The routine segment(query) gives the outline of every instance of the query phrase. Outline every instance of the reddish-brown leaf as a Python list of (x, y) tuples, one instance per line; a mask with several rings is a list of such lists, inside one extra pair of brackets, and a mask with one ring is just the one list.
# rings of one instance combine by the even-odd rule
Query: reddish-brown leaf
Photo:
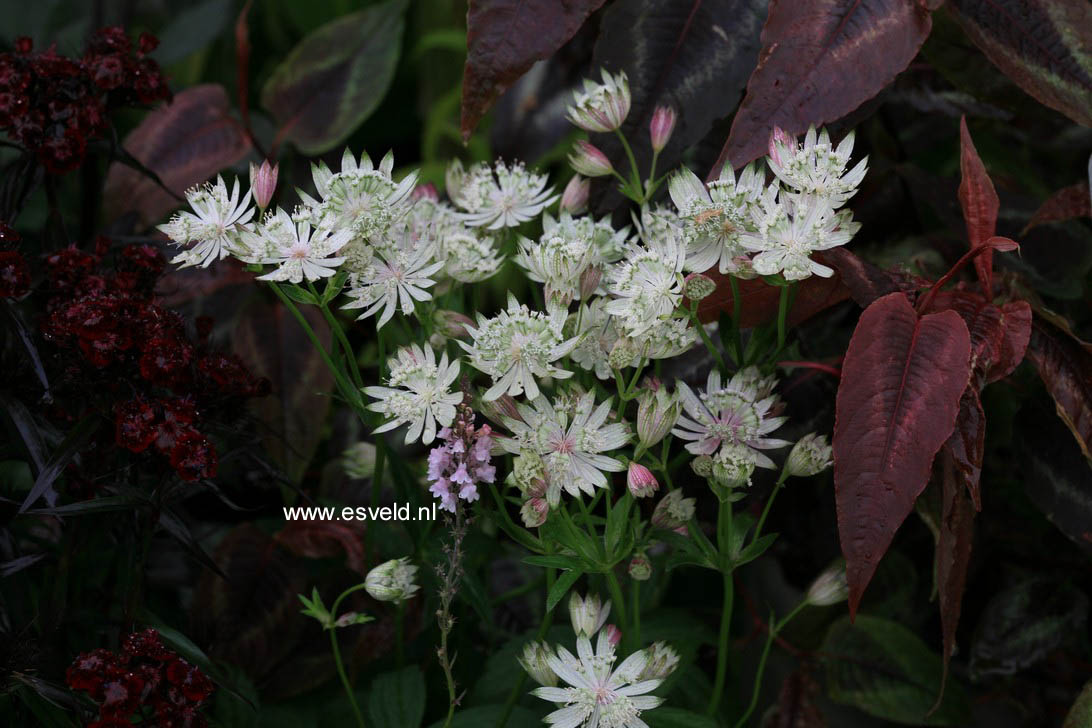
[(959, 21), (967, 35), (999, 69), (1026, 92), (1042, 103), (1086, 126), (1092, 126), (1092, 7), (1087, 0), (950, 0), (948, 7)]
[[(946, 677), (950, 658), (954, 652), (956, 631), (959, 621), (973, 539), (975, 509), (968, 497), (959, 475), (960, 465), (951, 458), (946, 449), (941, 456), (942, 511), (935, 554), (937, 589), (943, 636), (943, 670)], [(941, 694), (938, 698), (937, 703), (943, 698), (943, 686), (946, 681), (942, 680)]]
[[(292, 481), (300, 482), (322, 436), (322, 427), (331, 404), (332, 375), (308, 339), (300, 325), (283, 307), (262, 301), (252, 304), (244, 310), (235, 328), (234, 349), (255, 374), (267, 377), (273, 385), (272, 395), (255, 401), (253, 408), (264, 425), (264, 443), (267, 451)], [(332, 333), (315, 307), (303, 307), (302, 311), (324, 346), (329, 347)]]
[(932, 312), (950, 309), (956, 311), (964, 320), (971, 334), (972, 350), (972, 367), (981, 380), (979, 386), (996, 381), (1010, 374), (1023, 359), (1031, 332), (1031, 307), (1026, 301), (1014, 301), (998, 306), (984, 299), (979, 293), (960, 288), (939, 293), (932, 299), (928, 312)]
[[(962, 117), (960, 122), (961, 144), (961, 181), (958, 194), (965, 221), (969, 244), (973, 249), (980, 246), (995, 235), (999, 204), (999, 200), (991, 180), (976, 150), (966, 124), (966, 118)], [(987, 250), (974, 259), (974, 264), (980, 281), (985, 291), (992, 291), (992, 250)]]
[(762, 49), (758, 63), (748, 83), (746, 95), (733, 121), (728, 139), (709, 177), (715, 179), (726, 160), (737, 168), (765, 153), (769, 137), (775, 125), (797, 135), (810, 126), (838, 120), (877, 94), (911, 63), (931, 29), (930, 12), (924, 4), (913, 0), (771, 0), (768, 17), (762, 35)]
[(276, 541), (298, 555), (308, 558), (329, 558), (344, 554), (348, 568), (362, 575), (366, 573), (362, 523), (360, 528), (354, 528), (351, 524), (359, 522), (321, 521), (292, 520), (273, 537)]
[[(836, 304), (849, 298), (850, 293), (837, 274), (829, 278), (812, 277), (797, 283), (794, 303), (787, 317), (788, 325), (795, 325)], [(768, 284), (760, 279), (739, 280), (741, 307), (741, 327), (750, 328), (766, 324), (776, 320), (779, 308), (780, 288)], [(718, 320), (722, 312), (730, 313), (733, 309), (732, 291), (727, 277), (712, 269), (703, 274), (714, 280), (717, 286), (715, 292), (699, 302), (698, 313), (700, 320), (707, 323)]]
[(975, 510), (981, 511), (981, 502), (980, 479), (984, 453), (984, 443), (986, 428), (985, 415), (977, 388), (973, 383), (966, 388), (961, 398), (959, 412), (953, 432), (944, 446), (944, 450), (954, 463), (956, 476), (965, 487), (974, 504)]
[(467, 18), (467, 57), (464, 69), (461, 118), (461, 128), (464, 139), (468, 139), (476, 126), (498, 96), (538, 61), (549, 57), (570, 39), (589, 16), (603, 4), (604, 0), (470, 0)]
[(815, 679), (806, 671), (800, 670), (790, 674), (783, 682), (779, 692), (776, 710), (771, 720), (764, 721), (762, 725), (771, 728), (827, 728), (828, 723), (816, 704), (820, 691)]
[(960, 315), (950, 310), (919, 317), (903, 293), (892, 293), (877, 300), (864, 311), (847, 349), (837, 396), (833, 446), (837, 512), (840, 540), (847, 563), (851, 615), (855, 613), (862, 595), (884, 553), (928, 481), (934, 456), (953, 431), (961, 397), (970, 377), (970, 335)]
[(835, 269), (855, 302), (864, 309), (879, 297), (898, 291), (908, 293), (928, 287), (928, 281), (901, 271), (892, 271), (884, 270), (860, 258), (843, 246), (824, 251), (818, 257), (824, 263)]
[(1025, 235), (1033, 228), (1043, 224), (1092, 216), (1092, 196), (1088, 182), (1084, 182), (1060, 189), (1049, 197), (1036, 211), (1021, 234)]
[[(167, 188), (179, 196), (188, 188), (205, 180), (242, 159), (250, 149), (250, 142), (241, 125), (230, 114), (230, 106), (226, 90), (218, 84), (203, 84), (177, 93), (171, 103), (149, 113), (123, 142), (125, 150), (148, 169), (156, 173)], [(146, 226), (155, 223), (180, 204), (179, 200), (164, 190), (146, 175), (118, 161), (109, 168), (104, 193), (105, 218), (112, 220), (133, 211)]]
[(1041, 378), (1055, 402), (1057, 413), (1076, 438), (1086, 458), (1092, 458), (1092, 345), (1078, 339), (1069, 331), (1049, 321), (1044, 316), (1036, 315), (1033, 319), (1030, 339), (1027, 349), (1027, 356), (1034, 363)]

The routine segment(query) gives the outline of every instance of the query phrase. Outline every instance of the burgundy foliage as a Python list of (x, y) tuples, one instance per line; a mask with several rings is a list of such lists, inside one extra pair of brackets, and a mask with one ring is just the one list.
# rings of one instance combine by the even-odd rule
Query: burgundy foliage
[(1056, 405), (1058, 415), (1074, 435), (1086, 458), (1092, 457), (1092, 345), (1075, 337), (1062, 322), (1053, 322), (1043, 315), (1035, 315), (1032, 324), (1032, 330), (1027, 350), (1027, 356), (1034, 365)]
[[(995, 234), (999, 205), (999, 198), (972, 141), (964, 116), (960, 122), (961, 144), (961, 182), (958, 193), (966, 226), (968, 240), (972, 249), (981, 246)], [(975, 259), (974, 264), (984, 291), (988, 294), (992, 289), (992, 251), (985, 251)]]
[(108, 27), (99, 30), (91, 39), (82, 58), (68, 58), (57, 54), (55, 47), (35, 53), (29, 38), (18, 39), (15, 52), (0, 54), (0, 131), (35, 155), (38, 161), (50, 172), (63, 173), (75, 169), (83, 161), (88, 143), (103, 136), (108, 126), (108, 113), (115, 107), (137, 104), (148, 104), (171, 97), (170, 92), (156, 62), (147, 56), (159, 42), (145, 32), (134, 45), (121, 27)]
[(1059, 190), (1049, 197), (1036, 211), (1023, 231), (1024, 235), (1033, 228), (1043, 224), (1087, 217), (1092, 217), (1092, 197), (1088, 182), (1082, 182)]
[(164, 646), (156, 629), (147, 630), (127, 635), (118, 653), (103, 648), (80, 654), (66, 671), (68, 687), (88, 694), (98, 707), (97, 715), (87, 728), (112, 728), (132, 725), (135, 718), (142, 725), (166, 728), (202, 728), (208, 724), (199, 711), (214, 691), (213, 683), (198, 669)]

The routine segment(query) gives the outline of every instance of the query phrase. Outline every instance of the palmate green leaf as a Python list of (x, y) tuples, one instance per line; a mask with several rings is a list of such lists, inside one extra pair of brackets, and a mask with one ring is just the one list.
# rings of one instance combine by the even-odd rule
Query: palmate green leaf
[(424, 678), (419, 667), (411, 666), (400, 670), (387, 673), (379, 676), (372, 681), (368, 709), (371, 725), (377, 728), (418, 728), (421, 724), (424, 716), (426, 691)]
[(970, 708), (962, 687), (950, 677), (942, 701), (933, 713), (929, 713), (941, 691), (942, 664), (940, 656), (932, 652), (917, 636), (896, 622), (859, 614), (854, 625), (847, 616), (831, 626), (820, 651), (827, 657), (826, 668), (828, 693), (832, 700), (853, 706), (874, 716), (900, 724), (919, 726), (965, 726), (971, 724)]
[(273, 115), (278, 127), (278, 137), (293, 142), (304, 154), (315, 155), (327, 151), (345, 140), (378, 106), (390, 85), (400, 54), (407, 0), (389, 0), (325, 24), (304, 38), (275, 70), (262, 89), (261, 104)]

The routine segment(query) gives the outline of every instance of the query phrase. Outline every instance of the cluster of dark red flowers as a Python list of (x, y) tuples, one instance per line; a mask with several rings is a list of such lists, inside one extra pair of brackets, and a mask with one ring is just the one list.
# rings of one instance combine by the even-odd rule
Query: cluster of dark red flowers
[(30, 39), (20, 37), (13, 52), (0, 54), (0, 130), (34, 154), (49, 171), (59, 173), (70, 171), (82, 163), (88, 141), (102, 136), (107, 126), (107, 113), (115, 107), (136, 104), (147, 104), (170, 98), (170, 91), (157, 63), (147, 56), (158, 44), (156, 38), (144, 32), (135, 45), (121, 27), (105, 27), (93, 36), (82, 58), (68, 58), (58, 55), (53, 47), (35, 54)]
[[(158, 452), (185, 481), (214, 477), (218, 462), (216, 449), (200, 429), (206, 412), (269, 392), (269, 381), (253, 376), (238, 357), (211, 350), (207, 344), (212, 320), (198, 319), (196, 343), (189, 338), (183, 317), (154, 303), (153, 289), (166, 261), (154, 246), (125, 245), (110, 257), (109, 241), (100, 237), (94, 253), (71, 247), (46, 256), (47, 278), (51, 294), (41, 326), (44, 337), (56, 347), (64, 384), (69, 382), (77, 393), (91, 390), (110, 401), (115, 421), (114, 443), (134, 453)], [(108, 256), (116, 261), (110, 269), (103, 262)]]
[(20, 240), (18, 233), (4, 223), (0, 221), (0, 298), (20, 298), (29, 291), (30, 283), (30, 276), (27, 262), (23, 256), (16, 248)]
[(101, 648), (79, 655), (65, 673), (68, 685), (74, 690), (86, 692), (99, 706), (98, 716), (87, 728), (131, 727), (133, 716), (141, 719), (140, 725), (168, 728), (200, 728), (208, 724), (198, 710), (214, 691), (213, 684), (198, 668), (188, 663), (163, 645), (156, 630), (150, 629), (131, 634), (124, 640), (120, 654)]

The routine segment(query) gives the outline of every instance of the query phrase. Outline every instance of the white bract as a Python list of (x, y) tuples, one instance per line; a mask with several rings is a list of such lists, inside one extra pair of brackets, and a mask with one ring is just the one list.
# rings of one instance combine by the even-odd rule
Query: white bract
[(389, 420), (374, 431), (380, 433), (394, 429), (404, 424), (411, 424), (404, 440), (408, 444), (419, 440), (424, 444), (430, 444), (434, 440), (438, 427), (450, 426), (456, 414), (455, 406), (462, 402), (462, 393), (449, 389), (459, 375), (459, 362), (449, 362), (447, 352), (442, 353), (437, 364), (434, 350), (427, 344), (423, 347), (415, 344), (401, 349), (389, 362), (389, 373), (385, 387), (375, 386), (363, 387), (364, 393), (378, 401), (369, 405), (367, 409), (380, 413)]
[(240, 234), (254, 215), (254, 210), (250, 205), (250, 190), (240, 197), (240, 184), (236, 178), (230, 194), (222, 177), (218, 177), (215, 184), (206, 184), (192, 188), (185, 193), (186, 199), (193, 212), (185, 211), (176, 213), (169, 222), (157, 228), (166, 235), (178, 246), (195, 243), (170, 261), (185, 267), (199, 265), (206, 268), (214, 261), (222, 259), (228, 255), (249, 250), (241, 243)]
[(273, 264), (279, 266), (269, 273), (259, 276), (259, 280), (284, 281), (297, 284), (303, 280), (312, 281), (332, 276), (344, 261), (345, 257), (331, 257), (347, 244), (353, 234), (348, 229), (330, 230), (313, 230), (309, 222), (301, 221), (295, 224), (285, 210), (278, 209), (271, 221), (259, 224), (259, 236), (268, 243), (266, 255), (260, 260), (264, 264)]
[(433, 262), (431, 247), (424, 246), (415, 248), (399, 247), (375, 250), (371, 262), (362, 273), (353, 273), (350, 278), (350, 288), (346, 294), (353, 300), (342, 307), (346, 309), (366, 308), (358, 319), (366, 318), (383, 309), (376, 326), (381, 328), (400, 307), (402, 313), (407, 316), (413, 313), (416, 302), (431, 300), (432, 296), (426, 289), (434, 286), (435, 280), (431, 277), (443, 268), (443, 262)]
[(322, 162), (312, 167), (312, 176), (319, 201), (301, 193), (314, 225), (327, 229), (344, 228), (351, 230), (354, 236), (366, 239), (379, 237), (386, 233), (392, 223), (405, 213), (410, 203), (410, 196), (416, 183), (417, 173), (413, 172), (397, 183), (392, 180), (393, 154), (387, 153), (376, 168), (367, 154), (363, 154), (359, 163), (347, 148), (342, 158), (340, 171), (334, 173)]
[(446, 176), (447, 192), (454, 203), (465, 212), (461, 217), (471, 226), (497, 229), (516, 226), (532, 219), (559, 198), (548, 185), (548, 176), (529, 171), (520, 161), (509, 165), (499, 160), (492, 166), (479, 162), (466, 171), (457, 159), (449, 166)]
[(670, 317), (682, 300), (683, 278), (681, 274), (685, 257), (685, 249), (677, 235), (667, 235), (648, 245), (632, 244), (623, 260), (608, 270), (607, 289), (614, 298), (607, 305), (606, 310), (618, 319), (621, 327), (632, 337), (642, 334)]

